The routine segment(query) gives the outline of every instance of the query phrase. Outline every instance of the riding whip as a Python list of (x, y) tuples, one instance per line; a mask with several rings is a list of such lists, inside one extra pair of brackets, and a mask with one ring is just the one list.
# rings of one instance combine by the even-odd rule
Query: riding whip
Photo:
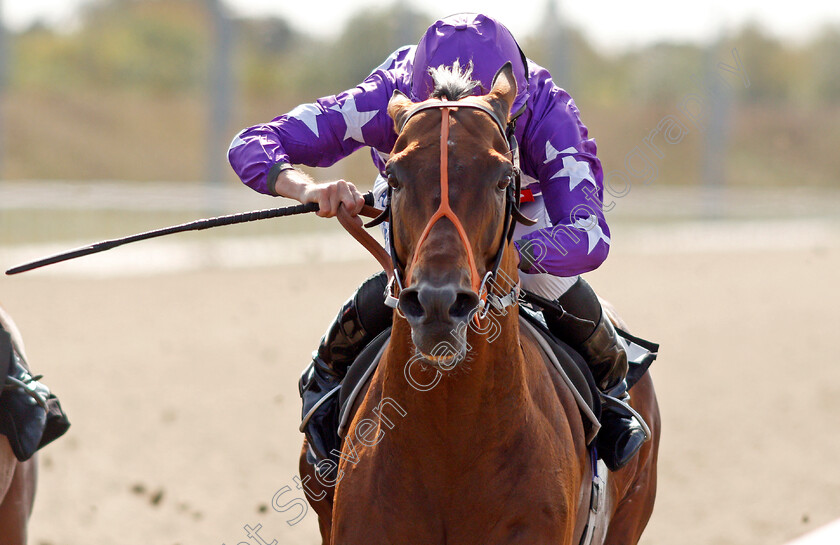
[[(211, 218), (202, 219), (182, 224), (145, 232), (118, 239), (106, 240), (14, 267), (6, 271), (6, 275), (18, 274), (49, 265), (109, 250), (130, 243), (182, 232), (203, 230), (211, 228), (287, 216), (316, 212), (320, 209), (318, 203), (306, 203), (297, 205), (239, 213)], [(374, 217), (379, 214), (378, 210), (372, 208), (373, 202), (373, 194), (369, 192), (364, 194), (365, 206), (360, 215)]]

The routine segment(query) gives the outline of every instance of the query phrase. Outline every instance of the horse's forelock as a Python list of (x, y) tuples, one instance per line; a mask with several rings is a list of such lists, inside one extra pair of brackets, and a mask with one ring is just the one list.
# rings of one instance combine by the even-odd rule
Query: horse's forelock
[(457, 59), (451, 67), (441, 65), (436, 68), (430, 66), (429, 70), (434, 86), (434, 90), (432, 93), (432, 98), (451, 100), (456, 101), (471, 95), (473, 91), (481, 83), (472, 79), (473, 65), (472, 61), (465, 67), (461, 67), (460, 63)]

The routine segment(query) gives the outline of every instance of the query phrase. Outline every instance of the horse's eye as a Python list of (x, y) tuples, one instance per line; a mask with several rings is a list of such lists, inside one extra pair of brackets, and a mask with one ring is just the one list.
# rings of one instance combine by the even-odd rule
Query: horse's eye
[(512, 183), (513, 179), (511, 174), (507, 174), (501, 178), (498, 183), (498, 189), (502, 190), (505, 189)]
[(393, 189), (396, 189), (400, 186), (396, 177), (393, 173), (389, 172), (387, 176), (387, 182), (389, 186)]

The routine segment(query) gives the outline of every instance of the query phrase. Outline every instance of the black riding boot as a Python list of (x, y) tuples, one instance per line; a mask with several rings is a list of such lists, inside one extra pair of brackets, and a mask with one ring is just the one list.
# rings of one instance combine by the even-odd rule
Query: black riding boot
[[(305, 434), (311, 450), (307, 458), (312, 458), (313, 453), (318, 460), (328, 459), (331, 451), (340, 447), (340, 440), (337, 433), (339, 410), (338, 404), (340, 385), (349, 367), (367, 344), (390, 325), (392, 320), (392, 309), (384, 305), (384, 292), (387, 280), (384, 271), (367, 279), (344, 305), (322, 338), (310, 364), (302, 373), (299, 383), (299, 389), (302, 399), (302, 420), (300, 428)], [(315, 459), (308, 459), (314, 464)]]
[(7, 437), (14, 453), (18, 460), (25, 461), (32, 457), (37, 450), (45, 446), (65, 433), (70, 424), (55, 395), (40, 380), (41, 376), (32, 376), (27, 363), (14, 347), (9, 333), (0, 328), (0, 434)]
[(556, 316), (546, 313), (546, 321), (552, 333), (578, 350), (591, 368), (597, 385), (602, 392), (602, 405), (601, 426), (596, 445), (600, 456), (611, 471), (617, 471), (633, 458), (647, 438), (645, 431), (636, 414), (627, 404), (629, 400), (625, 380), (628, 369), (627, 355), (619, 341), (615, 329), (603, 311), (595, 293), (586, 281), (581, 278), (556, 301), (569, 315)]

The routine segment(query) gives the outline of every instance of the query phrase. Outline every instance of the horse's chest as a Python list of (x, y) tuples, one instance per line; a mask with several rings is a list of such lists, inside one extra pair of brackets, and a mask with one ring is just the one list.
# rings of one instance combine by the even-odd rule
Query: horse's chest
[(395, 458), (385, 452), (362, 458), (351, 468), (349, 463), (336, 494), (336, 536), (341, 544), (364, 543), (495, 544), (530, 543), (562, 543), (573, 530), (578, 490), (554, 464), (557, 460), (540, 459), (535, 455), (511, 459), (510, 453), (500, 452), (490, 453), (473, 452), (472, 459), (438, 458), (431, 453), (413, 459)]

